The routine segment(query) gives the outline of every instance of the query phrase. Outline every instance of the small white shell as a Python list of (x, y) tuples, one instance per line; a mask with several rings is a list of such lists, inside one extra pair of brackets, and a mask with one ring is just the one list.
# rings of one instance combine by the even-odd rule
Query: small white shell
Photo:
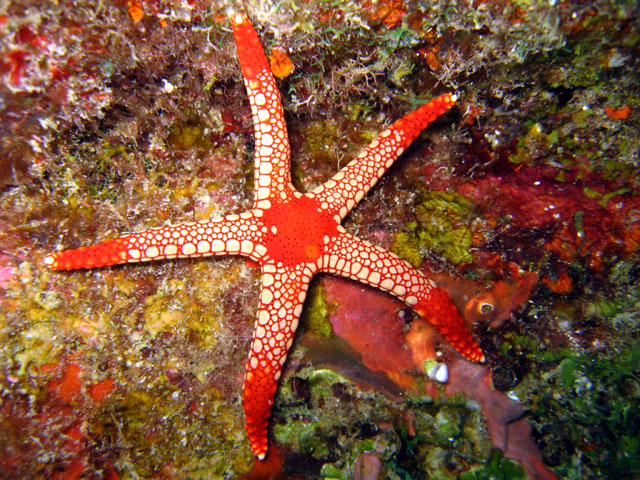
[(428, 378), (434, 381), (441, 383), (446, 383), (448, 380), (448, 366), (444, 363), (435, 363), (427, 372)]

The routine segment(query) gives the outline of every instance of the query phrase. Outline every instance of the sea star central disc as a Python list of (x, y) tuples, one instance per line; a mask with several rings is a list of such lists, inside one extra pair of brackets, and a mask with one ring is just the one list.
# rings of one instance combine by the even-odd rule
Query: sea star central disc
[(323, 254), (325, 245), (338, 235), (338, 224), (330, 213), (318, 209), (314, 201), (306, 196), (293, 199), (286, 203), (277, 203), (265, 212), (261, 219), (266, 228), (267, 232), (264, 237), (264, 243), (270, 256), (274, 261), (290, 267), (298, 264), (309, 263), (315, 263)]

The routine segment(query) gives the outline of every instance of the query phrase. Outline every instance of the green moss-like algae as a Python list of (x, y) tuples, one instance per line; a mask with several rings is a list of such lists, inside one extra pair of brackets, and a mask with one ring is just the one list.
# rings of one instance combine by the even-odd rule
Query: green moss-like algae
[[(463, 472), (483, 464), (491, 449), (482, 417), (476, 409), (467, 405), (463, 397), (455, 396), (450, 399), (434, 400), (429, 397), (412, 397), (402, 402), (390, 400), (385, 394), (361, 390), (357, 385), (329, 369), (317, 369), (305, 367), (283, 381), (279, 390), (274, 408), (273, 433), (277, 441), (300, 453), (314, 458), (326, 475), (333, 478), (352, 478), (354, 462), (362, 452), (374, 452), (383, 462), (387, 478), (394, 479), (410, 475), (414, 478), (424, 478), (425, 474), (442, 475), (444, 471)], [(407, 433), (407, 418), (413, 419), (416, 432), (413, 436)], [(429, 453), (441, 446), (446, 463)]]
[(512, 460), (507, 459), (502, 456), (502, 452), (498, 449), (494, 449), (491, 454), (485, 465), (473, 469), (460, 475), (458, 478), (461, 480), (525, 480), (528, 478), (522, 467)]
[(302, 315), (301, 320), (305, 330), (321, 338), (328, 339), (332, 337), (333, 333), (333, 329), (329, 319), (330, 309), (328, 305), (322, 288), (319, 282), (314, 282), (309, 290)]
[[(614, 265), (606, 280), (607, 290), (554, 299), (552, 312), (557, 323), (534, 335), (537, 328), (531, 321), (541, 314), (539, 308), (532, 309), (517, 328), (521, 333), (507, 332), (500, 347), (504, 368), (520, 371), (515, 385), (506, 385), (516, 397), (525, 398), (536, 440), (540, 446), (545, 463), (553, 467), (561, 478), (611, 478), (632, 479), (640, 473), (640, 369), (640, 350), (637, 339), (640, 335), (640, 318), (637, 307), (640, 301), (637, 271), (639, 263), (636, 257)], [(576, 267), (572, 273), (575, 282), (583, 282), (585, 273)], [(529, 373), (522, 377), (523, 370)]]
[(237, 422), (237, 410), (229, 407), (229, 402), (214, 389), (206, 389), (199, 392), (196, 407), (180, 412), (182, 402), (180, 389), (171, 384), (166, 377), (160, 377), (145, 389), (129, 391), (123, 399), (110, 407), (109, 416), (104, 419), (102, 425), (96, 424), (95, 428), (105, 429), (121, 445), (137, 445), (128, 455), (131, 466), (129, 474), (121, 478), (149, 477), (159, 470), (179, 468), (183, 476), (193, 478), (228, 478), (230, 473), (248, 471), (253, 461), (251, 454), (244, 448), (236, 448), (244, 438), (242, 422)]
[[(547, 373), (547, 382), (554, 384), (553, 392), (540, 392), (532, 406), (533, 420), (544, 440), (544, 452), (549, 462), (559, 464), (559, 472), (566, 478), (635, 478), (640, 472), (640, 370), (640, 347), (631, 346), (616, 352), (603, 352), (593, 356), (574, 354), (568, 350), (555, 352), (549, 359), (557, 361), (557, 366)], [(551, 418), (562, 414), (562, 422), (552, 422)], [(572, 461), (572, 458), (581, 458), (579, 462)]]
[(400, 232), (396, 234), (391, 248), (396, 253), (416, 267), (422, 265), (422, 252), (428, 250), (436, 252), (454, 264), (466, 263), (473, 261), (473, 256), (470, 251), (473, 239), (473, 231), (472, 227), (473, 217), (473, 202), (462, 195), (450, 192), (428, 191), (422, 191), (416, 199), (415, 213), (417, 220), (407, 223), (408, 232)]

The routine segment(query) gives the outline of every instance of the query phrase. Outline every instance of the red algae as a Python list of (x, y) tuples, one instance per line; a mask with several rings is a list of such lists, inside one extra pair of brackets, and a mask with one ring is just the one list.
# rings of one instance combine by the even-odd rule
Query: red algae
[(564, 173), (563, 181), (556, 180), (559, 171), (554, 167), (541, 167), (525, 167), (506, 176), (487, 175), (472, 182), (460, 186), (460, 192), (482, 205), (490, 205), (492, 215), (499, 217), (510, 216), (510, 225), (531, 229), (545, 229), (549, 231), (543, 248), (567, 262), (572, 262), (585, 257), (592, 268), (599, 270), (605, 257), (616, 255), (629, 256), (640, 247), (640, 222), (634, 218), (633, 212), (640, 208), (640, 198), (625, 184), (623, 179), (610, 180), (603, 178), (601, 173), (587, 171), (579, 167)]

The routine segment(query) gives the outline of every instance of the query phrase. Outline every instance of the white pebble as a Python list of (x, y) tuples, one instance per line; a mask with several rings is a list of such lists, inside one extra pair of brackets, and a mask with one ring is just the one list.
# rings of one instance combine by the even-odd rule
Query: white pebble
[(441, 383), (446, 383), (448, 380), (448, 366), (444, 363), (435, 363), (427, 372), (428, 378), (434, 381)]

